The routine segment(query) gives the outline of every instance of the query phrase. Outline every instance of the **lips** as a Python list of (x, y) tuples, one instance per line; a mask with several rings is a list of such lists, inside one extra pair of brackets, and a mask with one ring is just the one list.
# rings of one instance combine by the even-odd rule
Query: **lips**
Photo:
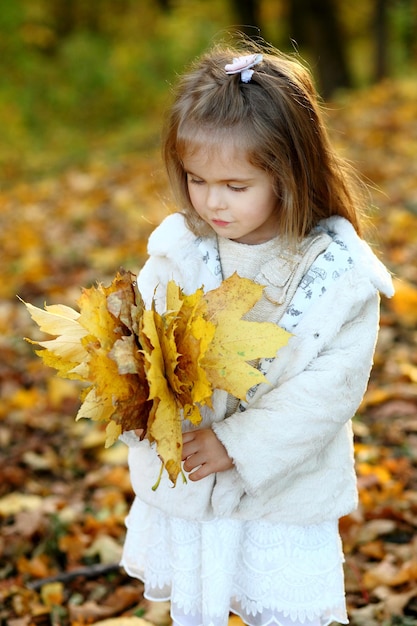
[(225, 227), (229, 225), (229, 222), (228, 222), (221, 220), (213, 219), (212, 222), (215, 226), (220, 227)]

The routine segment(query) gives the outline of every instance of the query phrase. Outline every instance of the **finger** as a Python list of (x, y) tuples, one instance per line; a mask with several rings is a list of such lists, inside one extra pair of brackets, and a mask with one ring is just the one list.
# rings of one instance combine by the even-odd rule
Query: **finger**
[(198, 467), (193, 471), (188, 474), (188, 478), (192, 481), (195, 482), (200, 480), (206, 477), (212, 473), (209, 468), (207, 464), (203, 464)]
[(183, 441), (182, 456), (182, 460), (186, 459), (192, 455), (198, 452), (200, 448), (199, 447), (198, 443), (194, 439), (184, 443)]
[(188, 443), (191, 441), (195, 439), (195, 432), (189, 431), (182, 433), (183, 443)]
[(184, 465), (183, 466), (185, 471), (190, 472), (204, 463), (204, 459), (202, 455), (201, 454), (197, 452), (197, 453), (189, 455), (184, 461)]
[(184, 461), (198, 451), (196, 447), (191, 444), (185, 444), (187, 445), (183, 445), (182, 454), (182, 459), (180, 460)]

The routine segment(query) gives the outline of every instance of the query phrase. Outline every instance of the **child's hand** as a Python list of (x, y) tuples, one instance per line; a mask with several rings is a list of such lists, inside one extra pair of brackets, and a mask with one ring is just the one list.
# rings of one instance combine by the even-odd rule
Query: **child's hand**
[(226, 449), (211, 429), (202, 429), (185, 433), (183, 434), (183, 449), (182, 460), (185, 461), (183, 466), (185, 471), (190, 472), (189, 479), (193, 481), (197, 481), (213, 473), (227, 470), (233, 468), (233, 463), (231, 459), (228, 455)]

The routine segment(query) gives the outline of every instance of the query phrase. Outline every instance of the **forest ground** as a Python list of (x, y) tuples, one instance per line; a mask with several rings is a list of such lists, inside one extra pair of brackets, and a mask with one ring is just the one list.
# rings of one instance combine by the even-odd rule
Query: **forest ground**
[[(113, 163), (92, 158), (90, 166), (69, 169), (56, 176), (29, 183), (17, 183), (0, 193), (0, 247), (2, 258), (2, 282), (0, 286), (0, 523), (0, 624), (14, 626), (105, 623), (113, 626), (169, 623), (167, 603), (155, 607), (142, 598), (142, 584), (130, 578), (117, 567), (125, 531), (123, 522), (132, 499), (123, 444), (104, 450), (104, 434), (96, 424), (74, 421), (79, 401), (77, 385), (57, 378), (41, 362), (23, 337), (39, 337), (26, 311), (15, 295), (39, 306), (60, 302), (74, 306), (81, 289), (98, 281), (108, 283), (121, 265), (136, 272), (145, 259), (147, 236), (169, 210), (165, 179), (156, 151), (128, 156)], [(350, 619), (353, 626), (409, 626), (417, 623), (417, 239), (417, 120), (415, 115), (416, 81), (387, 82), (363, 92), (341, 98), (327, 111), (333, 137), (340, 149), (373, 185), (373, 204), (368, 233), (375, 248), (395, 276), (396, 297), (382, 300), (381, 330), (369, 387), (354, 423), (360, 504), (356, 512), (340, 521), (345, 552), (347, 596)]]

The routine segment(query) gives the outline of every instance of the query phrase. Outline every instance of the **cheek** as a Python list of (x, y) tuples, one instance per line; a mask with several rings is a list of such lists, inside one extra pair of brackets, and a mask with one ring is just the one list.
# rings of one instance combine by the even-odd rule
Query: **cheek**
[(191, 204), (196, 213), (201, 216), (202, 210), (201, 194), (198, 193), (198, 190), (194, 189), (190, 189), (189, 192), (189, 196)]
[(195, 208), (195, 200), (194, 193), (193, 193), (191, 188), (189, 186), (188, 188), (188, 194), (189, 200), (193, 208)]
[(188, 193), (191, 203), (193, 204), (193, 206), (197, 199), (196, 189), (194, 186), (190, 185), (188, 185)]
[(204, 187), (195, 186), (190, 189), (190, 196), (191, 202), (195, 210), (199, 213), (204, 211), (206, 200), (205, 192)]

